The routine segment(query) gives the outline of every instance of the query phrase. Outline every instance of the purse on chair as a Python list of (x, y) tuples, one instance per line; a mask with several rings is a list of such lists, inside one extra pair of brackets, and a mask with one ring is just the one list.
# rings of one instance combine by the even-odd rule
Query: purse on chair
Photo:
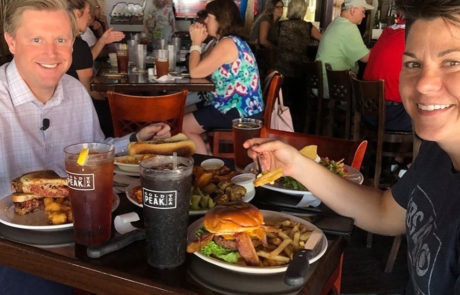
[[(273, 105), (273, 110), (271, 114), (271, 119), (269, 128), (283, 131), (294, 132), (292, 117), (290, 111), (289, 107), (284, 105), (283, 97), (281, 87)], [(267, 88), (270, 82), (274, 75), (278, 73), (277, 71), (273, 71), (266, 77), (265, 82)]]

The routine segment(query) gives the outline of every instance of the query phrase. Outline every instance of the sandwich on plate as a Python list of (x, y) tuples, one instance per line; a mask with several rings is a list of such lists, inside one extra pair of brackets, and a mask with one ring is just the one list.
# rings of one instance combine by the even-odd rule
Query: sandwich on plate
[(12, 195), (12, 199), (15, 213), (22, 216), (33, 212), (37, 210), (44, 210), (51, 224), (59, 224), (71, 222), (73, 220), (71, 212), (70, 202), (68, 198), (69, 194), (69, 189), (65, 178), (60, 177), (57, 173), (51, 170), (41, 170), (27, 173), (11, 181), (11, 188), (15, 191)]

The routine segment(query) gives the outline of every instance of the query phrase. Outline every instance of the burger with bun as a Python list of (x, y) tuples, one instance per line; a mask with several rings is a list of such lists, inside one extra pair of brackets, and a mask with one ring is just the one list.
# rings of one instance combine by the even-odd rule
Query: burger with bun
[(266, 229), (261, 211), (251, 204), (242, 202), (224, 204), (218, 205), (208, 211), (203, 220), (203, 228), (196, 233), (197, 239), (188, 245), (187, 252), (192, 253), (198, 251), (207, 256), (211, 256), (225, 261), (231, 263), (236, 263), (245, 265), (256, 266), (260, 265), (259, 257), (256, 253), (255, 247), (266, 242)]

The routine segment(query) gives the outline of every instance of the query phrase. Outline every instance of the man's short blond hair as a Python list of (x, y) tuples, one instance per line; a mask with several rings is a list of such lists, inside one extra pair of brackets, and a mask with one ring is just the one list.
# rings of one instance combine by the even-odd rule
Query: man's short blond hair
[(5, 15), (3, 27), (5, 32), (14, 37), (17, 30), (20, 25), (21, 18), (23, 14), (26, 10), (45, 11), (57, 11), (62, 10), (66, 12), (69, 16), (71, 24), (72, 33), (74, 38), (77, 36), (78, 32), (77, 24), (75, 18), (72, 13), (69, 12), (67, 8), (67, 0), (15, 0), (9, 2), (6, 7), (5, 11)]

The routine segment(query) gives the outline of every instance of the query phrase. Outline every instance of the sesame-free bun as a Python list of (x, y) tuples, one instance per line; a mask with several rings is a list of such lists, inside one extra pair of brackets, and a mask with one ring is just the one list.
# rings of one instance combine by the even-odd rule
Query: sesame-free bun
[(245, 232), (257, 229), (263, 224), (263, 216), (260, 210), (251, 204), (242, 202), (230, 203), (226, 205), (218, 205), (207, 212), (204, 218), (203, 225), (209, 232), (217, 234), (232, 234), (238, 232)]
[(171, 155), (176, 152), (178, 156), (182, 156), (187, 157), (192, 156), (195, 152), (196, 147), (193, 141), (189, 140), (184, 134), (180, 133), (172, 137), (163, 139), (150, 141), (136, 142), (132, 142), (128, 144), (128, 155), (144, 154)]

